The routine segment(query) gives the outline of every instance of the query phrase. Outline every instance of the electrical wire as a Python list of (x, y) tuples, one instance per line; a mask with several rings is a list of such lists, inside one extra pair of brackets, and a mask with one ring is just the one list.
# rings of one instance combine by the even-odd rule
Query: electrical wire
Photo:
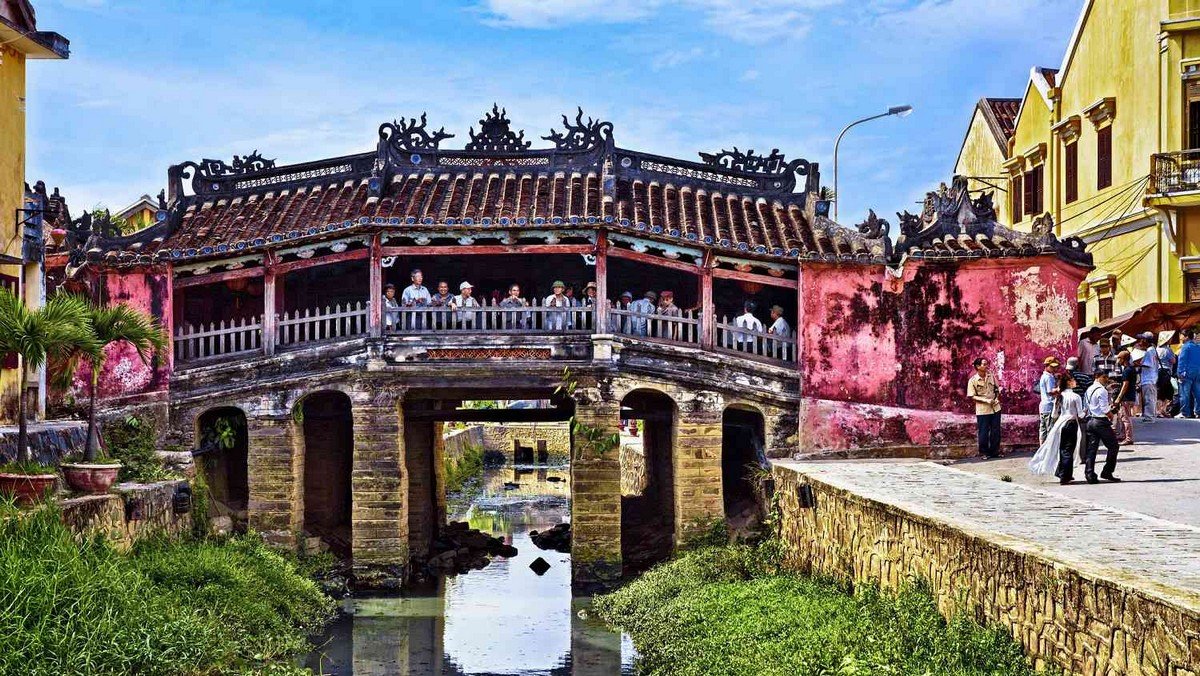
[[(1104, 200), (1072, 215), (1062, 219), (1059, 224), (1065, 223), (1075, 219), (1103, 206), (1111, 201), (1121, 198), (1129, 188), (1137, 188), (1142, 189), (1149, 180), (1151, 175), (1147, 175), (1140, 177), (1129, 183), (1125, 184), (1113, 192), (1105, 196)], [(1134, 195), (1140, 194), (1138, 190), (1135, 190)], [(1075, 203), (1076, 206), (1081, 203)]]

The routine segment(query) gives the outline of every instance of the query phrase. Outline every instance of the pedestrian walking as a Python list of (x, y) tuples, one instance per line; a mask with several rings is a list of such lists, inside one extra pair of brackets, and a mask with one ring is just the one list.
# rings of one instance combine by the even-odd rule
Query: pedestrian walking
[(1158, 387), (1159, 371), (1161, 364), (1157, 351), (1154, 346), (1154, 335), (1148, 331), (1138, 335), (1137, 344), (1138, 348), (1143, 351), (1141, 357), (1137, 362), (1139, 369), (1139, 377), (1138, 381), (1141, 405), (1142, 422), (1149, 424), (1154, 422), (1156, 415), (1156, 407)]
[(1181, 410), (1177, 417), (1184, 418), (1195, 418), (1200, 412), (1200, 345), (1195, 340), (1195, 332), (1191, 329), (1185, 329), (1183, 333), (1183, 342), (1177, 358), (1177, 372), (1179, 384)]
[(1060, 398), (1059, 405), (1060, 414), (1046, 439), (1029, 463), (1030, 470), (1035, 474), (1044, 475), (1054, 474), (1062, 485), (1070, 484), (1073, 480), (1073, 465), (1077, 456), (1082, 460), (1085, 455), (1086, 434), (1083, 426), (1087, 416), (1082, 398), (1076, 391), (1078, 384), (1074, 375), (1066, 372), (1059, 379)]
[(1171, 347), (1175, 339), (1175, 332), (1167, 332), (1161, 336), (1157, 350), (1159, 361), (1158, 379), (1156, 384), (1157, 402), (1157, 417), (1171, 417), (1170, 409), (1176, 394), (1176, 389), (1173, 381), (1176, 373), (1177, 356)]
[(1114, 482), (1121, 481), (1114, 475), (1119, 449), (1119, 443), (1112, 427), (1111, 418), (1115, 411), (1107, 386), (1111, 374), (1105, 373), (1097, 373), (1096, 381), (1088, 391), (1085, 400), (1088, 418), (1087, 423), (1087, 443), (1084, 457), (1085, 477), (1089, 485), (1098, 483), (1095, 467), (1099, 447), (1102, 443), (1106, 449), (1106, 458), (1098, 479)]
[(1119, 380), (1115, 385), (1109, 384), (1110, 395), (1114, 389), (1117, 393), (1115, 399), (1118, 405), (1118, 410), (1115, 430), (1121, 437), (1121, 444), (1130, 445), (1134, 443), (1133, 432), (1133, 420), (1137, 406), (1139, 370), (1133, 365), (1131, 356), (1128, 351), (1123, 351), (1118, 354), (1118, 375), (1112, 377)]
[(1043, 360), (1044, 367), (1037, 384), (1037, 392), (1040, 398), (1039, 409), (1039, 444), (1043, 443), (1053, 423), (1055, 406), (1058, 394), (1057, 375), (1060, 363), (1056, 356), (1048, 356)]
[(973, 365), (975, 371), (967, 383), (967, 397), (974, 403), (977, 420), (978, 451), (983, 457), (994, 458), (1000, 456), (1001, 438), (1001, 413), (1000, 390), (990, 369), (989, 361), (982, 357), (974, 360)]

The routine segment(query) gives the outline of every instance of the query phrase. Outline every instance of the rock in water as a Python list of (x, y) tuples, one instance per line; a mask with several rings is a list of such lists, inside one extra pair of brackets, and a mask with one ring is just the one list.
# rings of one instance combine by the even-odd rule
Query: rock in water
[(539, 576), (544, 575), (551, 567), (549, 563), (545, 561), (542, 557), (539, 557), (530, 564), (530, 569)]
[(567, 553), (571, 551), (571, 535), (570, 524), (564, 523), (555, 526), (548, 530), (540, 532), (536, 531), (531, 531), (530, 536), (533, 543), (538, 547), (545, 550), (551, 550), (563, 553)]

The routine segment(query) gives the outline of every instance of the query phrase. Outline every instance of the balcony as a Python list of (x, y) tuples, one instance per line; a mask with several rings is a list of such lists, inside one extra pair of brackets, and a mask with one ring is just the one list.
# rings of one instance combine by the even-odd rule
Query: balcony
[(1149, 189), (1152, 194), (1167, 195), (1200, 190), (1200, 149), (1153, 154)]
[(610, 308), (602, 323), (595, 308), (586, 306), (545, 307), (536, 300), (522, 307), (505, 307), (489, 302), (476, 308), (408, 307), (381, 312), (378, 331), (373, 330), (370, 303), (358, 303), (206, 323), (177, 325), (173, 337), (173, 353), (176, 366), (188, 366), (270, 355), (307, 347), (375, 337), (387, 341), (459, 344), (463, 338), (487, 337), (491, 343), (516, 348), (545, 343), (548, 337), (587, 337), (598, 334), (612, 334), (628, 341), (662, 344), (730, 355), (773, 364), (794, 366), (797, 360), (797, 338), (739, 327), (727, 317), (703, 317), (693, 310), (682, 311), (678, 317)]

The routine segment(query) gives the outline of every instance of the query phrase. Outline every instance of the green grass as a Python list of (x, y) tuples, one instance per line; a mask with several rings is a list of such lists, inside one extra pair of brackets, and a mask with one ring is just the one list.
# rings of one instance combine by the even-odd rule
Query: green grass
[(30, 675), (129, 674), (294, 673), (290, 665), (269, 663), (307, 649), (306, 635), (321, 626), (332, 614), (334, 603), (288, 561), (252, 537), (225, 541), (146, 542), (124, 555), (100, 538), (80, 542), (60, 521), (57, 511), (50, 507), (23, 517), (0, 520), (0, 672)]
[(654, 675), (789, 675), (798, 674), (851, 676), (884, 675), (1025, 676), (1034, 673), (1017, 644), (1004, 632), (984, 628), (963, 617), (944, 621), (928, 592), (916, 585), (893, 596), (865, 586), (852, 592), (839, 584), (782, 573), (775, 564), (775, 543), (770, 541), (758, 547), (734, 546), (696, 550), (653, 570), (614, 593), (596, 599), (594, 608), (606, 621), (629, 632), (639, 652), (639, 673)]

